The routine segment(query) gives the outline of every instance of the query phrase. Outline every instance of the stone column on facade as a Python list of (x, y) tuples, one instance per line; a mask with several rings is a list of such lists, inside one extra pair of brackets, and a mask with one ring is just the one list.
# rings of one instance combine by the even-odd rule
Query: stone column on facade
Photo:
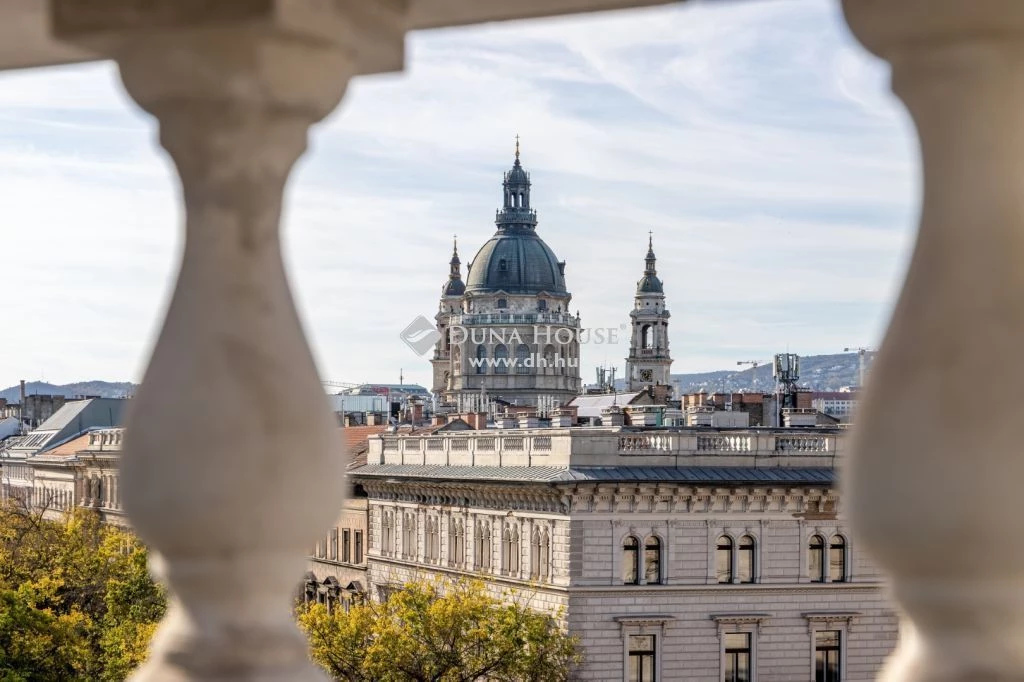
[(903, 638), (881, 679), (905, 681), (1024, 680), (1024, 548), (1018, 508), (1024, 471), (1018, 411), (1015, 401), (951, 400), (960, 390), (990, 380), (1006, 388), (1024, 384), (1024, 305), (1024, 269), (1020, 266), (1024, 245), (1024, 133), (1024, 4), (1014, 0), (846, 0), (843, 5), (850, 28), (866, 47), (891, 63), (893, 88), (912, 116), (920, 141), (923, 183), (920, 229), (905, 283), (861, 405), (845, 484), (847, 511), (857, 540), (888, 573), (904, 622)]
[(303, 572), (306, 549), (339, 512), (344, 464), (337, 432), (290, 294), (281, 253), (279, 228), (283, 190), (293, 165), (306, 148), (309, 127), (335, 108), (369, 45), (376, 55), (390, 49), (400, 63), (400, 18), (387, 15), (395, 4), (327, 3), (310, 0), (234, 0), (224, 3), (136, 3), (53, 0), (54, 34), (117, 61), (127, 93), (160, 123), (160, 140), (178, 172), (185, 217), (184, 253), (174, 293), (142, 383), (127, 414), (122, 470), (125, 506), (134, 529), (154, 550), (154, 569), (169, 583), (174, 598), (136, 680), (321, 680), (325, 677), (307, 657), (306, 643), (293, 622), (292, 599)]

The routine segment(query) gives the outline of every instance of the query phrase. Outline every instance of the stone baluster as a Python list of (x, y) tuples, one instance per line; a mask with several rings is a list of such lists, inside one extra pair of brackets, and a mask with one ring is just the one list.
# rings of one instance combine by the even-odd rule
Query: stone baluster
[(904, 614), (904, 634), (881, 679), (895, 681), (1024, 680), (1024, 549), (1019, 509), (1024, 464), (1017, 406), (1011, 401), (955, 400), (959, 391), (989, 380), (1008, 387), (1024, 384), (1024, 266), (1024, 200), (1024, 2), (1005, 0), (845, 0), (844, 8), (850, 28), (866, 47), (891, 63), (893, 88), (911, 114), (919, 136), (924, 179), (920, 231), (904, 287), (866, 390), (844, 483), (853, 532), (891, 577), (893, 594)]
[(136, 531), (154, 550), (154, 569), (169, 583), (175, 599), (155, 637), (149, 661), (135, 674), (135, 680), (321, 680), (292, 617), (293, 599), (302, 576), (305, 551), (337, 515), (343, 495), (341, 443), (293, 303), (283, 265), (279, 233), (282, 193), (292, 166), (305, 149), (309, 127), (337, 106), (351, 75), (361, 70), (388, 70), (401, 64), (401, 3), (322, 2), (315, 0), (234, 0), (222, 3), (136, 3), (53, 0), (54, 30), (57, 36), (117, 60), (127, 92), (160, 122), (160, 140), (179, 173), (185, 213), (184, 254), (174, 293), (142, 384), (127, 417), (122, 464), (124, 506)]

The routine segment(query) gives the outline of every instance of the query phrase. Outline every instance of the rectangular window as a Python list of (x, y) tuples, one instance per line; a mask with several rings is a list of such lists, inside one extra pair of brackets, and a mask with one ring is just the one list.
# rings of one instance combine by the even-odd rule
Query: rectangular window
[(629, 682), (653, 682), (655, 678), (655, 635), (630, 635), (628, 642), (629, 646), (628, 661)]
[(726, 633), (725, 638), (725, 655), (723, 675), (723, 682), (751, 682), (751, 633)]
[(815, 682), (840, 682), (841, 664), (840, 658), (841, 654), (841, 631), (816, 631), (815, 636)]
[(363, 531), (357, 529), (354, 533), (354, 563), (359, 564), (363, 563)]
[(350, 540), (350, 529), (344, 529), (342, 533), (342, 553), (341, 562), (350, 562), (350, 551), (351, 547)]
[(333, 528), (330, 532), (330, 541), (328, 559), (336, 561), (338, 558), (338, 528)]

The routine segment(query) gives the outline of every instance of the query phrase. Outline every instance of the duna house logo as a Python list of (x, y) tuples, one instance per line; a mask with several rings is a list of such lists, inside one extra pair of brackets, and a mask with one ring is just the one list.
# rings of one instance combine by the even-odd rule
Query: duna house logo
[(436, 328), (434, 323), (421, 315), (415, 318), (400, 334), (401, 339), (416, 353), (421, 356), (430, 351), (442, 335)]

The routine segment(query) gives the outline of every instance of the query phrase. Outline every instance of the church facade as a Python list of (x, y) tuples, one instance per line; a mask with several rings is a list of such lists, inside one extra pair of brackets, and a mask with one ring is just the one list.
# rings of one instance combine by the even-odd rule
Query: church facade
[(580, 320), (570, 312), (571, 295), (566, 287), (565, 266), (537, 233), (537, 213), (531, 204), (531, 181), (520, 160), (518, 145), (513, 166), (503, 177), (503, 206), (496, 213), (496, 231), (468, 264), (465, 282), (461, 276), (461, 264), (456, 246), (451, 259), (449, 279), (443, 287), (436, 319), (440, 336), (433, 357), (433, 391), (443, 402), (464, 409), (480, 409), (488, 400), (499, 399), (514, 404), (554, 408), (578, 394), (581, 388), (579, 361)]
[[(491, 400), (499, 399), (512, 404), (536, 406), (540, 412), (566, 403), (581, 392), (580, 353), (581, 328), (579, 315), (570, 313), (571, 294), (566, 286), (565, 265), (537, 233), (537, 213), (531, 202), (531, 179), (521, 162), (517, 143), (514, 163), (503, 179), (503, 204), (495, 216), (497, 230), (469, 263), (463, 281), (457, 243), (453, 250), (448, 281), (443, 285), (435, 321), (440, 335), (433, 354), (433, 391), (443, 403), (464, 410), (487, 410)], [(656, 273), (653, 243), (649, 242), (644, 273), (637, 286), (634, 309), (630, 313), (632, 332), (626, 370), (629, 391), (639, 391), (651, 386), (670, 386), (671, 358), (668, 351), (668, 315), (662, 283)]]

